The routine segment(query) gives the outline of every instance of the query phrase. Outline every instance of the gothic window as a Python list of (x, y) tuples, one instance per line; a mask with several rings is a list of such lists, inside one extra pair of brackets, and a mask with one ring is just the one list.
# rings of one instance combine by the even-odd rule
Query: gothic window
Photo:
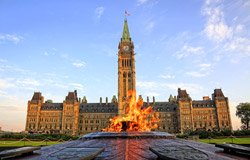
[(124, 85), (123, 88), (124, 86), (123, 90), (125, 92), (122, 94), (126, 95), (127, 94), (126, 91), (126, 79), (123, 80)]
[(128, 76), (129, 77), (131, 77), (131, 73), (129, 71)]

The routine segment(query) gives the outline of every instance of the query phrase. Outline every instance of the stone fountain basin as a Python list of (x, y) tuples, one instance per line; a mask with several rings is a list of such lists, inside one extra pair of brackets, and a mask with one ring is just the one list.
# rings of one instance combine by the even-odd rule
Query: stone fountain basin
[(152, 139), (156, 139), (160, 138), (167, 139), (174, 139), (175, 137), (174, 135), (164, 132), (139, 132), (136, 131), (132, 132), (96, 132), (85, 135), (79, 139), (85, 140), (92, 139), (116, 139), (120, 138), (125, 139), (143, 139), (147, 138)]
[(223, 149), (217, 148), (213, 145), (207, 144), (175, 138), (175, 136), (164, 132), (98, 132), (94, 132), (83, 136), (77, 140), (56, 145), (44, 147), (37, 151), (36, 150), (34, 155), (30, 157), (26, 157), (23, 159), (53, 159), (51, 160), (70, 159), (75, 160), (86, 159), (86, 157), (93, 157), (90, 159), (101, 160), (145, 160), (174, 159), (195, 159), (193, 160), (215, 159), (222, 160), (231, 158), (218, 154), (217, 152)]

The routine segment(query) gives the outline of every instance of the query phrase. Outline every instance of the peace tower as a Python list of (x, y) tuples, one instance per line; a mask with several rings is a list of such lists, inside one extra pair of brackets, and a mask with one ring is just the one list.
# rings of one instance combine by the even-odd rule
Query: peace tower
[(136, 92), (136, 86), (135, 67), (135, 60), (134, 45), (131, 39), (128, 27), (127, 19), (125, 19), (124, 22), (122, 37), (119, 43), (118, 48), (118, 98), (118, 105), (119, 109), (118, 110), (118, 114), (119, 116), (123, 116), (125, 114), (126, 110), (128, 95), (127, 95), (129, 90), (134, 90), (132, 91)]

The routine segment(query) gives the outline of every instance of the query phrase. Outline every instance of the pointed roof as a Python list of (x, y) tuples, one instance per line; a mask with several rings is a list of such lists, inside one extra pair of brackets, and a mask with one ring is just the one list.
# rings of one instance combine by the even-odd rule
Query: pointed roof
[(124, 23), (123, 32), (121, 40), (123, 41), (127, 41), (130, 42), (131, 40), (131, 39), (128, 27), (127, 19), (125, 17)]

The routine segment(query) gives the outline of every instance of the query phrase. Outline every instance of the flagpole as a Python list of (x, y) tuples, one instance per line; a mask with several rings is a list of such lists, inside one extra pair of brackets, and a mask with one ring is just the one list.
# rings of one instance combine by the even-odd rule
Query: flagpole
[(125, 18), (127, 21), (127, 16), (131, 15), (126, 11), (128, 10), (125, 10), (125, 11)]

